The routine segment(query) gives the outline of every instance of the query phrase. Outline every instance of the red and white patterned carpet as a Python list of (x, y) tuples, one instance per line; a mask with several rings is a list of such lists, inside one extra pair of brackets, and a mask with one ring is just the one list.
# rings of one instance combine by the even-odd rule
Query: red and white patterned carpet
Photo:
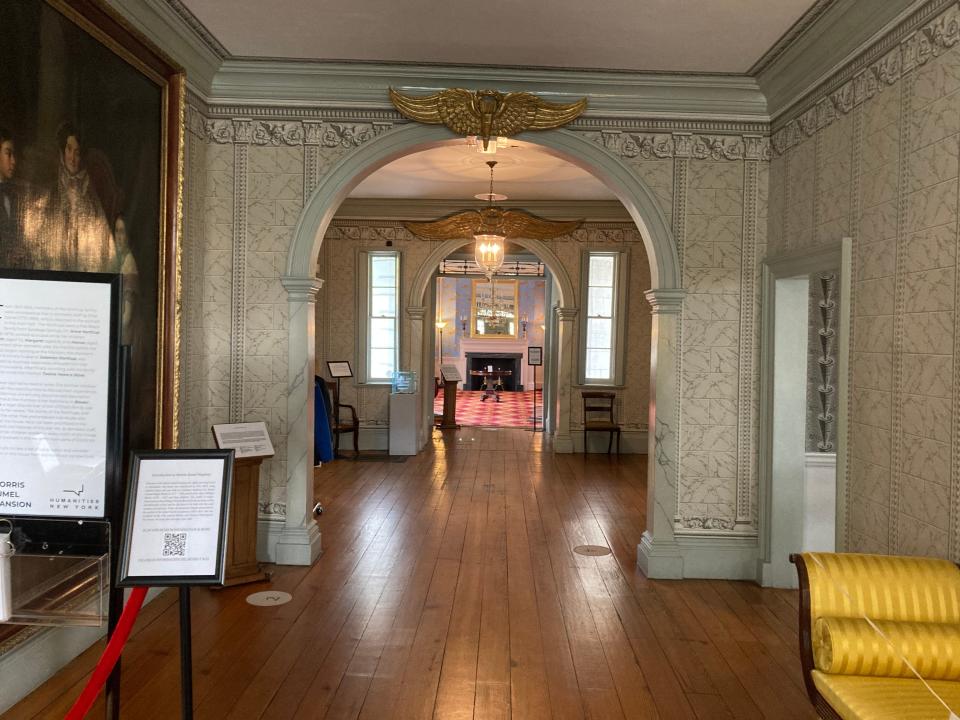
[[(483, 391), (466, 391), (460, 390), (457, 394), (457, 405), (456, 420), (458, 424), (468, 426), (509, 427), (532, 427), (533, 399), (533, 391), (513, 392), (503, 392), (499, 403), (492, 398), (482, 401)], [(443, 415), (443, 397), (442, 392), (436, 396), (434, 406), (436, 414)], [(542, 418), (542, 393), (538, 391), (537, 396), (538, 417)]]

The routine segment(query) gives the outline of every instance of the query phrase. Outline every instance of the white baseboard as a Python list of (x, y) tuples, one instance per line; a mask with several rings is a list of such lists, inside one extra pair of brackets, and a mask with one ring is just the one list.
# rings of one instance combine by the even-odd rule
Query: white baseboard
[(279, 541), (285, 526), (285, 520), (281, 517), (260, 517), (257, 522), (257, 558), (259, 562), (263, 562), (276, 563), (276, 547)]
[(696, 578), (718, 579), (757, 580), (757, 566), (759, 554), (758, 539), (754, 536), (733, 536), (721, 533), (705, 533), (693, 535), (676, 535), (673, 543), (657, 543), (645, 532), (638, 547), (638, 566), (649, 578), (666, 579)]
[(284, 528), (274, 546), (275, 563), (282, 565), (311, 566), (319, 556), (321, 552), (321, 536), (318, 524), (311, 519), (306, 526), (297, 528)]
[[(386, 426), (361, 426), (359, 432), (358, 444), (361, 451), (370, 450), (387, 450), (389, 446), (389, 428)], [(353, 439), (352, 435), (341, 435), (339, 438), (339, 446), (340, 450), (352, 451), (353, 447)]]
[(658, 542), (653, 539), (649, 532), (645, 531), (637, 548), (637, 564), (641, 571), (649, 578), (664, 579), (682, 579), (683, 575), (683, 558), (679, 548), (675, 541), (666, 543)]
[[(621, 434), (621, 440), (620, 453), (625, 454), (646, 454), (648, 450), (648, 431), (636, 430), (623, 430)], [(588, 452), (606, 454), (609, 438), (607, 433), (598, 431), (587, 433)], [(582, 430), (571, 430), (571, 436), (574, 453), (584, 453), (584, 434)], [(616, 454), (616, 439), (614, 435), (611, 453)]]

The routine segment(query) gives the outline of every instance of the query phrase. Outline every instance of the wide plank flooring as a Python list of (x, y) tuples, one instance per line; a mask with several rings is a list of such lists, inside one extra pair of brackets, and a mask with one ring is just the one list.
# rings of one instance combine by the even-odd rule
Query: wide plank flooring
[[(636, 549), (644, 526), (646, 456), (555, 455), (540, 448), (544, 437), (527, 431), (466, 428), (436, 437), (425, 452), (402, 463), (337, 461), (316, 471), (314, 490), (326, 509), (320, 521), (324, 552), (313, 568), (277, 567), (272, 583), (193, 592), (194, 698), (197, 718), (274, 719), (288, 718), (441, 719), (636, 719), (816, 718), (804, 694), (797, 649), (796, 592), (762, 589), (751, 583), (722, 581), (651, 581), (636, 569)], [(139, 720), (179, 717), (176, 591), (169, 590), (144, 608), (123, 656), (122, 715)], [(9, 719), (61, 719), (78, 694), (103, 648), (100, 642), (5, 714)], [(245, 603), (247, 594), (269, 588), (291, 592), (292, 603), (261, 609)], [(609, 547), (613, 554), (593, 558), (572, 552), (584, 543)], [(103, 717), (102, 697), (90, 717)]]

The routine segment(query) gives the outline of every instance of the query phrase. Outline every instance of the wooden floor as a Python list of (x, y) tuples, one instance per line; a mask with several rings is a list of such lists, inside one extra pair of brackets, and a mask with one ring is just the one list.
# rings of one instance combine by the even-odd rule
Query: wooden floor
[[(193, 592), (195, 704), (197, 718), (400, 718), (566, 718), (636, 719), (815, 718), (802, 688), (797, 650), (795, 593), (724, 581), (649, 581), (635, 568), (636, 550), (644, 524), (645, 456), (556, 455), (538, 450), (543, 436), (524, 431), (469, 428), (434, 439), (433, 447), (404, 463), (339, 461), (316, 471), (316, 494), (326, 508), (321, 520), (324, 554), (312, 568), (277, 567), (272, 588), (293, 593), (292, 603), (274, 608), (254, 608), (243, 599), (266, 584)], [(144, 608), (123, 657), (123, 718), (179, 718), (176, 597), (169, 590)], [(99, 643), (2, 717), (62, 719), (103, 648)], [(609, 546), (613, 555), (587, 558), (572, 551), (582, 543)], [(103, 717), (102, 698), (90, 717)]]

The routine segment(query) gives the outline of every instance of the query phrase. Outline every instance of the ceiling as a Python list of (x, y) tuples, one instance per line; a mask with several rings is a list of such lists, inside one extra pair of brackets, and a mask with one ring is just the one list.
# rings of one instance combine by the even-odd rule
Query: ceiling
[(465, 0), (354, 0), (337, 3), (308, 0), (180, 0), (234, 56), (330, 60), (492, 65), (642, 71), (670, 71), (744, 73), (813, 5), (813, 0), (608, 0), (587, 4), (579, 0), (527, 0), (487, 0), (482, 4)]
[(476, 194), (487, 192), (489, 184), (489, 169), (484, 162), (494, 158), (498, 163), (494, 171), (494, 192), (507, 195), (511, 201), (528, 200), (615, 200), (615, 195), (593, 175), (566, 161), (548, 154), (538, 146), (527, 142), (511, 141), (510, 147), (501, 148), (493, 157), (482, 155), (463, 141), (404, 156), (386, 165), (363, 180), (350, 194), (351, 198), (428, 199), (454, 199), (471, 200)]

